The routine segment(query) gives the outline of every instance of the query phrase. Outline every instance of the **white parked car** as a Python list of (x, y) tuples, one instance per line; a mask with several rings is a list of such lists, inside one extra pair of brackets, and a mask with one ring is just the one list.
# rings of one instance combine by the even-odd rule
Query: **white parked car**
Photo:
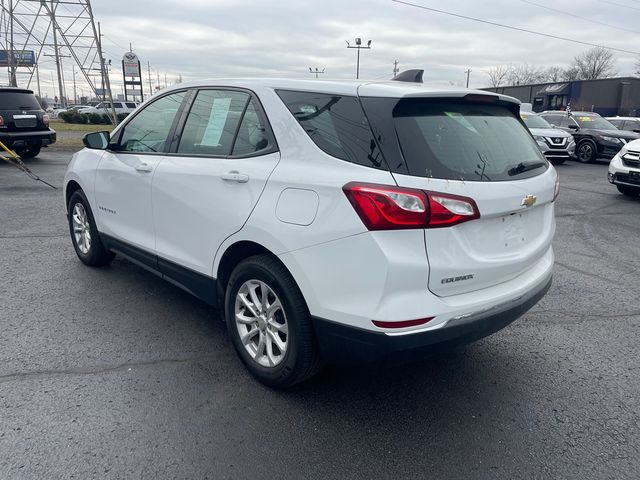
[(614, 156), (609, 165), (608, 176), (609, 182), (616, 186), (620, 193), (631, 196), (637, 197), (640, 193), (640, 140), (635, 140), (623, 146), (617, 155)]
[[(86, 114), (95, 113), (103, 114), (105, 113), (109, 114), (112, 110), (110, 102), (106, 101), (107, 102), (102, 102), (95, 106), (87, 106), (76, 110), (80, 113)], [(132, 113), (137, 107), (140, 103), (134, 102), (113, 101), (113, 104), (115, 108), (116, 114), (127, 113)]]
[(239, 79), (180, 84), (147, 101), (109, 135), (102, 131), (85, 136), (86, 149), (74, 154), (63, 183), (72, 242), (79, 259), (90, 266), (107, 265), (117, 252), (223, 310), (230, 337), (242, 361), (259, 380), (271, 386), (289, 386), (311, 376), (324, 361), (352, 362), (387, 361), (418, 355), (439, 346), (473, 341), (505, 327), (539, 301), (550, 286), (553, 266), (554, 204), (558, 191), (558, 176), (518, 118), (519, 101), (507, 96), (463, 89), (430, 88), (418, 83)]

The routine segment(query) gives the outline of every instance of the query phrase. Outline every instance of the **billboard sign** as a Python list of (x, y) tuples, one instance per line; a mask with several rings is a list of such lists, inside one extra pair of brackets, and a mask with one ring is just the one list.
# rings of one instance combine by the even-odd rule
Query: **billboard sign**
[(123, 69), (125, 77), (141, 77), (140, 70), (140, 63), (138, 58), (136, 54), (132, 52), (126, 52), (123, 57)]
[[(35, 52), (31, 50), (13, 50), (13, 66), (18, 67), (33, 67), (36, 63)], [(10, 51), (6, 50), (0, 50), (0, 67), (7, 67), (11, 66), (10, 57)]]

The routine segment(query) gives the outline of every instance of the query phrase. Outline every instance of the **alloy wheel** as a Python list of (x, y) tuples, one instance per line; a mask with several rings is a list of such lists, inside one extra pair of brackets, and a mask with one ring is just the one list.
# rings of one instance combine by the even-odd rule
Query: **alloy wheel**
[(82, 254), (86, 256), (89, 252), (91, 247), (91, 241), (90, 224), (86, 210), (81, 203), (76, 203), (73, 208), (72, 217), (73, 230), (75, 243)]

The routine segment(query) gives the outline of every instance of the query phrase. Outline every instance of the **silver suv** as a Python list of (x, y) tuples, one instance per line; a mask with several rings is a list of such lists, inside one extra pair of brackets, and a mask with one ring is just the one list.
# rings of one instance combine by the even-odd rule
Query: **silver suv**
[(521, 112), (520, 115), (523, 121), (535, 139), (541, 151), (552, 164), (557, 165), (564, 163), (568, 159), (574, 157), (575, 149), (575, 142), (572, 135), (562, 130), (554, 128), (550, 123), (540, 116), (532, 112)]

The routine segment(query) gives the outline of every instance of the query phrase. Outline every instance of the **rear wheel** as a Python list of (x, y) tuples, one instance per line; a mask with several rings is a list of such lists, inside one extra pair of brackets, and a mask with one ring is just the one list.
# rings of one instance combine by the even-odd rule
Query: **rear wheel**
[(640, 187), (635, 187), (624, 185), (616, 185), (617, 188), (619, 192), (625, 195), (630, 196), (637, 197), (640, 193)]
[(288, 387), (305, 380), (317, 372), (321, 364), (313, 333), (311, 317), (301, 292), (292, 276), (278, 260), (268, 255), (258, 255), (245, 260), (238, 265), (230, 277), (225, 296), (225, 308), (228, 331), (236, 351), (247, 368), (260, 382), (272, 387)]
[(82, 190), (78, 190), (71, 195), (68, 207), (69, 227), (73, 245), (79, 259), (88, 266), (103, 266), (109, 264), (115, 256), (113, 252), (106, 250), (102, 243), (88, 202)]
[(41, 146), (32, 146), (34, 147), (29, 147), (17, 149), (15, 150), (18, 155), (23, 159), (30, 159), (35, 157), (39, 154), (41, 150)]
[(584, 140), (577, 146), (576, 153), (576, 157), (579, 162), (584, 163), (593, 163), (596, 159), (597, 153), (597, 149), (596, 144), (589, 140)]

